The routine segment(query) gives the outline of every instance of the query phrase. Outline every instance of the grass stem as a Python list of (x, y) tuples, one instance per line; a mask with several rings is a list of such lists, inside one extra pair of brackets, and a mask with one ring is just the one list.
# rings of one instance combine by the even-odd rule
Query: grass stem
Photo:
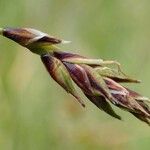
[(0, 35), (4, 34), (3, 33), (3, 28), (0, 28)]

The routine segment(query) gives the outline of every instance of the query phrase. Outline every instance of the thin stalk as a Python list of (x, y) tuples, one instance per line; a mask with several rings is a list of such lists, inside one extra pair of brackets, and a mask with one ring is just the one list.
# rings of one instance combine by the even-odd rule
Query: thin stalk
[(0, 28), (0, 35), (4, 34), (3, 33), (3, 28)]

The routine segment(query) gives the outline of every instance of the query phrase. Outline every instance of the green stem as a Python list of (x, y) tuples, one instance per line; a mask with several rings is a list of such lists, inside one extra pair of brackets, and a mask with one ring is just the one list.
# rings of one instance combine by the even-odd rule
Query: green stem
[(0, 28), (0, 35), (4, 34), (3, 33), (3, 28)]

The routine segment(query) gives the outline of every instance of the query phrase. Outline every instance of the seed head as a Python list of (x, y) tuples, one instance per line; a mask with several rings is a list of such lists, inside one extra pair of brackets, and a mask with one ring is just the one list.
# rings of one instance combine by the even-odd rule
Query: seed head
[[(75, 97), (82, 106), (85, 106), (84, 102), (82, 101), (73, 85), (75, 84), (78, 86), (87, 98), (93, 103), (101, 110), (114, 117), (120, 120), (121, 118), (113, 109), (111, 105), (112, 104), (120, 108), (129, 112), (142, 121), (143, 121), (150, 125), (150, 108), (147, 103), (149, 100), (148, 98), (144, 97), (138, 93), (123, 86), (122, 84), (123, 82), (132, 83), (139, 83), (139, 80), (133, 79), (126, 75), (120, 70), (120, 66), (118, 62), (114, 61), (104, 61), (101, 59), (90, 59), (80, 55), (61, 51), (55, 45), (63, 43), (69, 43), (65, 41), (51, 36), (47, 34), (34, 29), (26, 28), (9, 28), (1, 29), (0, 27), (0, 34), (14, 41), (27, 48), (31, 51), (41, 56), (41, 59), (51, 77), (63, 88), (69, 93)], [(111, 67), (105, 66), (111, 64), (117, 65), (118, 70)]]

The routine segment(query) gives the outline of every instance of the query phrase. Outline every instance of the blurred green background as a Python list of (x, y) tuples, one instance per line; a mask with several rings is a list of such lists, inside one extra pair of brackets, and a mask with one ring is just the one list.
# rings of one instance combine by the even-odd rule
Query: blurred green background
[[(79, 104), (50, 78), (38, 56), (31, 53), (26, 49), (0, 36), (0, 150), (92, 150), (150, 150), (150, 128), (145, 124), (139, 121), (134, 117), (128, 113), (117, 109), (116, 111), (124, 118), (122, 122), (110, 117), (106, 114), (100, 111), (82, 95), (86, 103), (86, 109), (81, 108)], [(35, 28), (66, 40), (72, 40), (71, 44), (61, 47), (65, 50), (81, 54), (93, 58), (111, 59), (119, 61), (122, 65), (124, 71), (132, 76), (142, 80), (142, 84), (129, 86), (132, 88), (145, 95), (150, 97), (150, 66), (150, 0), (99, 0), (95, 1), (89, 0), (24, 0), (0, 0), (0, 25), (3, 27), (30, 27)]]

